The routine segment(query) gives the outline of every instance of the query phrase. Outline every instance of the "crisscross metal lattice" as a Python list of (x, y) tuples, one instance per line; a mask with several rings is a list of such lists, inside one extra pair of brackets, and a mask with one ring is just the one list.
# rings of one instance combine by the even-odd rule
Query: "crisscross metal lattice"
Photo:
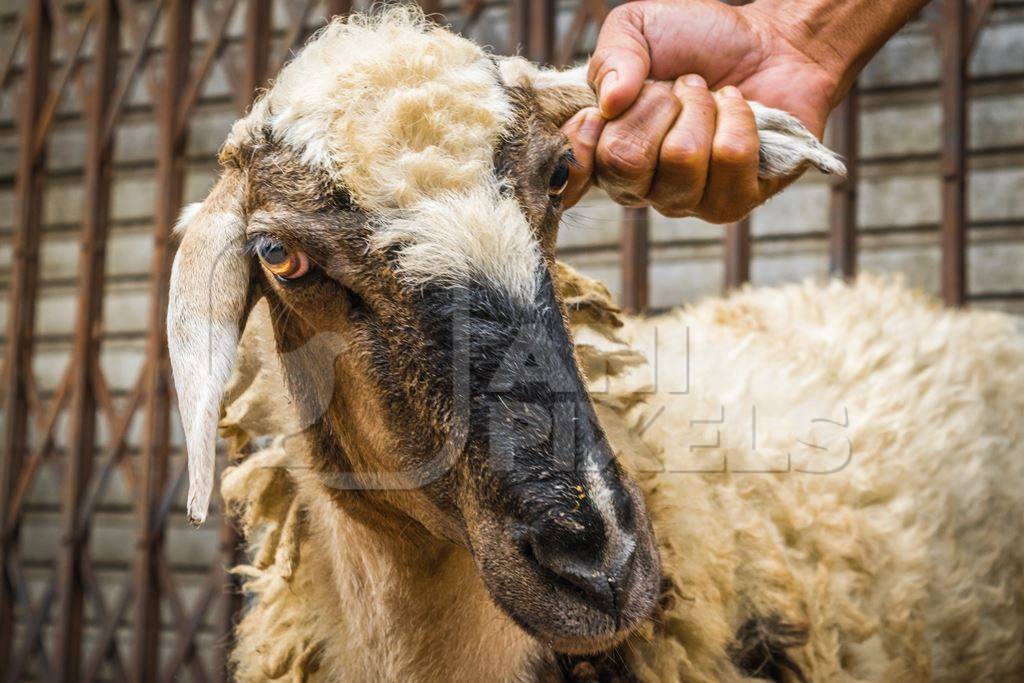
[[(174, 221), (185, 197), (193, 162), (188, 153), (194, 115), (210, 98), (240, 114), (258, 89), (328, 17), (353, 11), (353, 0), (84, 0), (25, 0), (0, 52), (0, 90), (17, 111), (17, 155), (14, 175), (13, 250), (3, 371), (3, 448), (0, 464), (0, 672), (9, 680), (223, 680), (231, 626), (241, 606), (237, 588), (225, 569), (237, 560), (237, 538), (228, 526), (221, 530), (219, 555), (189, 592), (183, 589), (165, 549), (169, 528), (182, 523), (177, 502), (186, 474), (184, 454), (175, 436), (175, 405), (164, 331)], [(156, 129), (152, 165), (155, 187), (149, 229), (148, 322), (139, 337), (146, 347), (136, 377), (117, 390), (100, 360), (109, 338), (105, 295), (112, 283), (108, 257), (118, 134), (130, 117), (147, 119)], [(80, 112), (86, 135), (81, 169), (82, 209), (73, 229), (78, 243), (70, 353), (51, 388), (43, 390), (33, 361), (41, 335), (37, 327), (42, 236), (55, 133), (71, 108)], [(937, 0), (927, 14), (942, 56), (943, 149), (942, 282), (947, 303), (965, 302), (966, 62), (993, 0)], [(584, 58), (613, 3), (597, 0), (561, 4), (551, 0), (458, 0), (450, 2), (423, 2), (424, 10), (503, 53), (519, 52), (539, 61), (561, 66)], [(830, 249), (833, 272), (850, 278), (856, 269), (857, 95), (855, 90), (833, 120), (833, 144), (850, 161), (851, 178), (833, 184)], [(131, 568), (110, 582), (93, 549), (95, 519), (118, 486), (127, 491), (134, 532), (123, 539)], [(24, 523), (33, 493), (44, 477), (55, 488), (60, 532), (53, 562), (41, 570), (25, 562)], [(622, 229), (623, 303), (631, 311), (647, 307), (648, 218), (646, 209), (626, 209)], [(749, 222), (728, 227), (723, 238), (727, 288), (748, 280), (752, 237)], [(229, 95), (208, 95), (216, 74), (229, 86)]]

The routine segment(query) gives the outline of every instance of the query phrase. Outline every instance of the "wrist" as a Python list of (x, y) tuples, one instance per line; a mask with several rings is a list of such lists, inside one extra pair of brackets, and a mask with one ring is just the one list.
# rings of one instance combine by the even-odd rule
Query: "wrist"
[(829, 101), (833, 107), (839, 103), (852, 85), (857, 75), (876, 52), (928, 0), (784, 0), (758, 0), (742, 8), (759, 22), (789, 49), (796, 51), (821, 68), (830, 83)]
[(743, 11), (761, 34), (764, 53), (762, 58), (767, 62), (780, 60), (801, 61), (806, 66), (813, 67), (819, 74), (819, 87), (828, 101), (830, 109), (842, 100), (861, 67), (857, 63), (857, 48), (848, 41), (833, 41), (827, 19), (811, 3), (791, 0), (757, 0), (753, 3), (737, 8)]

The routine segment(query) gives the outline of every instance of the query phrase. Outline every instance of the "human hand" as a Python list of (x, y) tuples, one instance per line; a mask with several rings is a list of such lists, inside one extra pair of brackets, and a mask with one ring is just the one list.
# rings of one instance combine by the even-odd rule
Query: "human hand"
[(589, 64), (589, 79), (597, 91), (604, 123), (595, 119), (596, 110), (583, 111), (565, 125), (581, 167), (564, 199), (569, 206), (586, 191), (591, 179), (582, 177), (591, 167), (599, 184), (619, 203), (636, 206), (648, 203), (667, 216), (695, 215), (712, 222), (735, 222), (795, 178), (765, 179), (758, 177), (759, 140), (754, 116), (746, 97), (793, 114), (815, 135), (821, 136), (828, 113), (834, 105), (843, 75), (839, 62), (807, 53), (807, 48), (777, 15), (768, 16), (757, 4), (734, 8), (713, 0), (641, 0), (616, 7), (608, 16)]

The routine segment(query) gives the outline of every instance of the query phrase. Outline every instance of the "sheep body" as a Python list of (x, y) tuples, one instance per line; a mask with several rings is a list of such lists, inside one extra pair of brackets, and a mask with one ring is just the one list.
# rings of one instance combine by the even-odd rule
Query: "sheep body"
[[(1008, 315), (950, 310), (896, 283), (863, 276), (853, 286), (837, 282), (745, 291), (649, 320), (620, 316), (602, 287), (561, 266), (556, 274), (601, 421), (617, 453), (644, 489), (668, 580), (660, 613), (611, 657), (640, 680), (731, 681), (760, 676), (796, 681), (794, 669), (813, 681), (1007, 680), (1024, 674), (1024, 550), (1018, 540), (1024, 512), (1024, 394), (1024, 339)], [(301, 436), (281, 406), (279, 373), (266, 319), (256, 311), (246, 331), (222, 426), (237, 452), (252, 449), (252, 435), (278, 435), (274, 442), (224, 473), (221, 492), (240, 518), (255, 559), (239, 570), (256, 599), (239, 625), (233, 660), (238, 680), (292, 677), (331, 680), (532, 680), (551, 656), (498, 613), (461, 548), (425, 560), (430, 568), (407, 567), (376, 545), (375, 534), (332, 515), (328, 495), (309, 470)]]

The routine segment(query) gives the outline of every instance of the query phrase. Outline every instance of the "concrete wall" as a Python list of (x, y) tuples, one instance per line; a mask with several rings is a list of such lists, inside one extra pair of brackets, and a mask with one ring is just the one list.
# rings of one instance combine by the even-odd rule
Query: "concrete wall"
[[(902, 31), (865, 70), (861, 154), (865, 158), (860, 189), (861, 265), (867, 270), (903, 273), (910, 283), (937, 293), (939, 278), (939, 173), (937, 157), (941, 132), (937, 79), (938, 61), (930, 34), (919, 22)], [(1024, 55), (1024, 1), (999, 2), (990, 24), (983, 31), (971, 65), (970, 148), (976, 152), (970, 163), (969, 215), (981, 225), (970, 232), (970, 292), (1024, 291)], [(135, 383), (145, 354), (144, 332), (148, 311), (151, 218), (155, 197), (155, 123), (148, 89), (140, 78), (130, 94), (129, 107), (117, 130), (112, 214), (101, 365), (120, 409)], [(74, 320), (85, 129), (77, 92), (69, 87), (48, 144), (50, 176), (46, 186), (36, 350), (33, 368), (42, 397), (48, 401), (66, 366)], [(810, 174), (754, 214), (752, 280), (757, 284), (773, 284), (826, 275), (827, 186), (824, 178)], [(652, 215), (651, 305), (666, 308), (719, 292), (722, 282), (721, 228), (690, 219), (672, 220)], [(620, 292), (618, 248), (620, 209), (596, 192), (566, 216), (559, 241), (562, 257)], [(188, 202), (202, 198), (213, 180), (215, 152), (236, 115), (226, 71), (218, 66), (207, 83), (192, 123), (188, 146)], [(92, 535), (92, 551), (108, 603), (119, 593), (130, 570), (134, 522), (129, 491), (119, 473), (102, 502)], [(50, 468), (44, 468), (33, 486), (24, 526), (22, 559), (27, 576), (37, 595), (51, 575), (58, 541), (59, 483)], [(19, 139), (13, 125), (20, 74), (15, 73), (13, 86), (0, 92), (0, 330), (6, 331), (10, 273), (14, 174)], [(196, 532), (185, 528), (179, 499), (166, 546), (186, 606), (197, 592), (207, 567), (218, 559), (216, 523)], [(506, 29), (501, 9), (490, 9), (475, 33), (484, 42), (503, 46)], [(6, 54), (21, 1), (0, 0), (0, 55)], [(130, 432), (130, 459), (135, 457), (141, 444), (141, 419), (137, 419)], [(242, 12), (236, 12), (228, 54), (237, 54)], [(1024, 313), (1023, 302), (995, 301), (983, 304)], [(66, 430), (63, 422), (58, 430), (56, 467), (60, 468)], [(198, 42), (209, 35), (202, 12), (195, 27)], [(564, 26), (575, 3), (561, 6), (560, 23)], [(915, 161), (894, 163), (891, 156), (914, 153)], [(276, 3), (279, 29), (288, 19), (280, 3)], [(126, 646), (131, 632), (126, 622), (118, 635)], [(100, 420), (100, 444), (108, 437), (107, 424)], [(175, 426), (174, 441), (180, 458), (181, 431)], [(95, 628), (90, 607), (88, 629)]]

